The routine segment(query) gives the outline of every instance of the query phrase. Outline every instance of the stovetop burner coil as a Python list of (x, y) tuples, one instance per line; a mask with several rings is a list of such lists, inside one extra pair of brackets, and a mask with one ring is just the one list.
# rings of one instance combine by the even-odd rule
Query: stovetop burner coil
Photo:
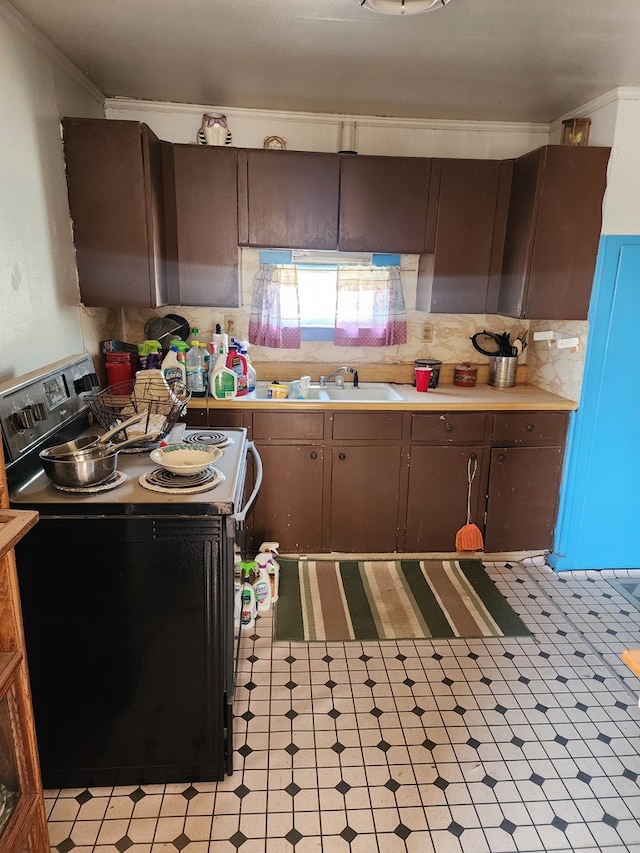
[(110, 491), (117, 488), (127, 481), (127, 475), (121, 471), (117, 471), (106, 481), (96, 485), (71, 487), (59, 485), (52, 482), (52, 484), (57, 490), (68, 493), (77, 494), (83, 494), (87, 495)]
[(233, 439), (220, 432), (212, 431), (199, 431), (185, 434), (182, 441), (186, 443), (196, 444), (211, 445), (223, 447), (233, 443)]
[(176, 475), (160, 467), (139, 477), (139, 482), (142, 487), (155, 492), (178, 494), (191, 494), (212, 489), (225, 479), (223, 473), (218, 469), (210, 467), (201, 472), (188, 475)]

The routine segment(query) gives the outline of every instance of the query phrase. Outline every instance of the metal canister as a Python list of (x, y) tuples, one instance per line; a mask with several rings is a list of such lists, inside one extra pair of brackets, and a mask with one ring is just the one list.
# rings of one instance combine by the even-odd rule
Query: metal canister
[(454, 374), (453, 385), (460, 387), (470, 387), (475, 386), (477, 379), (477, 369), (467, 362), (457, 365), (454, 369)]
[[(432, 371), (429, 383), (429, 389), (435, 389), (438, 385), (440, 368), (442, 363), (442, 361), (428, 358), (419, 358), (413, 361), (415, 366), (421, 366), (430, 367)], [(415, 385), (415, 380), (413, 384)]]

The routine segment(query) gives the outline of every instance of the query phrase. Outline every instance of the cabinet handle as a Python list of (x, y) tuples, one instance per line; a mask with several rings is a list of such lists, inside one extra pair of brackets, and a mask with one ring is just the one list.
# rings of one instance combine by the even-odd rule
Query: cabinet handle
[(529, 423), (526, 428), (528, 432), (534, 432), (535, 430), (535, 426), (533, 423)]
[(338, 459), (341, 460), (341, 461), (346, 459), (346, 454), (342, 452), (341, 451), (338, 455)]
[(503, 463), (506, 461), (506, 455), (501, 453), (497, 457), (497, 461), (502, 464)]
[(445, 425), (445, 431), (449, 433), (453, 431), (453, 427), (451, 423), (447, 422)]
[(310, 459), (314, 460), (317, 459), (318, 454), (314, 451), (313, 450), (310, 454)]

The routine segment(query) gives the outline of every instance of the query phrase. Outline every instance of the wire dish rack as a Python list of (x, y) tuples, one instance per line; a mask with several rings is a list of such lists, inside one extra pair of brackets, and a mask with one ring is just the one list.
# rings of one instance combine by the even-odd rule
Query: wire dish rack
[(145, 445), (152, 441), (159, 441), (166, 437), (185, 410), (191, 395), (185, 384), (179, 380), (167, 381), (162, 376), (155, 373), (145, 376), (146, 371), (139, 371), (134, 380), (129, 380), (114, 384), (103, 390), (85, 397), (89, 409), (103, 428), (109, 430), (136, 414), (145, 413), (140, 421), (127, 427), (123, 432), (127, 439), (139, 436)]

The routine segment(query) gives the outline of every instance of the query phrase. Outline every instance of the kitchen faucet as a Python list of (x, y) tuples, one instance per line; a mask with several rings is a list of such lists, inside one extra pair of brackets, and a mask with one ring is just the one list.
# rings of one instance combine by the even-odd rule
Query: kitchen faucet
[(319, 384), (324, 387), (330, 380), (334, 380), (336, 387), (344, 387), (344, 377), (340, 374), (348, 372), (353, 374), (353, 387), (357, 389), (359, 382), (358, 373), (356, 369), (346, 366), (341, 366), (326, 376), (321, 375), (319, 378)]

